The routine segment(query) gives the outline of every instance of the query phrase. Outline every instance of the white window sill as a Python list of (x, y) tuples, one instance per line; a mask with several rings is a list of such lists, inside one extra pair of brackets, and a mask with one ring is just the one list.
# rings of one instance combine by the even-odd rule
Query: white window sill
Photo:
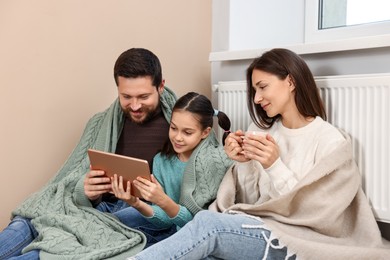
[[(304, 54), (311, 54), (331, 52), (345, 51), (376, 48), (389, 47), (390, 45), (390, 34), (385, 34), (387, 35), (382, 35), (358, 38), (354, 38), (345, 40), (341, 40), (317, 43), (309, 43), (296, 45), (286, 46), (275, 46), (289, 49), (301, 55)], [(209, 56), (209, 61), (212, 62), (222, 61), (251, 59), (255, 58), (259, 56), (264, 52), (271, 48), (263, 49), (238, 50), (215, 52), (211, 52)]]

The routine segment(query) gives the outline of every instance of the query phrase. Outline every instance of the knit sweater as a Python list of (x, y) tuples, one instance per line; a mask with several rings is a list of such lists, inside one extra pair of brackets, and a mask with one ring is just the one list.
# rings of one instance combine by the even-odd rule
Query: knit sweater
[[(183, 162), (179, 160), (177, 156), (168, 157), (159, 153), (153, 158), (153, 174), (156, 179), (162, 187), (167, 196), (169, 196), (175, 203), (179, 203), (181, 185), (184, 173), (184, 170), (188, 162)], [(192, 214), (184, 207), (179, 204), (179, 211), (175, 217), (170, 218), (162, 208), (155, 204), (152, 205), (153, 211), (153, 216), (147, 218), (150, 222), (159, 227), (165, 227), (167, 228), (173, 225), (180, 227), (184, 226), (185, 224), (193, 218)]]
[[(122, 259), (135, 254), (144, 248), (146, 239), (141, 232), (128, 228), (110, 214), (100, 212), (92, 207), (91, 203), (84, 193), (83, 183), (85, 175), (89, 170), (90, 163), (87, 154), (88, 148), (111, 152), (115, 152), (116, 144), (123, 126), (124, 116), (118, 98), (108, 109), (93, 116), (88, 122), (80, 141), (64, 164), (48, 184), (39, 191), (27, 198), (12, 214), (32, 219), (32, 223), (40, 235), (22, 251), (26, 252), (33, 249), (40, 249), (40, 259)], [(176, 100), (175, 94), (166, 87), (160, 98), (164, 115), (169, 122), (171, 116), (172, 108)]]
[[(273, 126), (265, 131), (273, 137), (278, 144), (280, 156), (270, 167), (264, 169), (258, 161), (254, 160), (237, 165), (238, 171), (245, 173), (237, 175), (237, 201), (249, 204), (265, 202), (271, 198), (275, 198), (290, 191), (308, 172), (313, 166), (332, 150), (345, 140), (342, 134), (333, 126), (318, 116), (314, 120), (305, 126), (297, 129), (291, 129), (284, 127), (280, 120), (276, 121)], [(249, 131), (259, 131), (260, 129), (253, 122), (248, 128)]]
[(193, 152), (187, 164), (184, 174), (182, 184), (180, 200), (180, 204), (187, 208), (193, 215), (204, 209), (207, 209), (210, 204), (214, 201), (220, 184), (227, 170), (232, 164), (232, 159), (228, 158), (222, 147), (216, 138), (214, 131), (212, 131), (207, 138), (201, 141), (201, 142)]
[(296, 254), (298, 259), (390, 259), (390, 243), (382, 238), (369, 203), (361, 188), (361, 176), (352, 156), (351, 138), (346, 134), (342, 132), (345, 139), (313, 166), (293, 188), (285, 193), (267, 200), (250, 203), (236, 200), (238, 174), (246, 174), (238, 169), (239, 163), (232, 166), (226, 174), (220, 186), (216, 201), (210, 206), (211, 210), (234, 214), (238, 212), (261, 218), (259, 225), (272, 231), (272, 236), (278, 238), (283, 246), (287, 246), (289, 254)]

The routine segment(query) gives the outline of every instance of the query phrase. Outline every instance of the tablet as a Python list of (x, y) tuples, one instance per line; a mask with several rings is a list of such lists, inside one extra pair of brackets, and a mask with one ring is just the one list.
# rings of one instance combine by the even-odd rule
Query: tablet
[(127, 181), (131, 181), (131, 194), (138, 197), (142, 198), (142, 197), (138, 189), (133, 186), (132, 181), (139, 176), (149, 180), (151, 180), (150, 173), (151, 175), (149, 165), (147, 160), (140, 159), (101, 151), (98, 150), (88, 149), (88, 154), (90, 161), (91, 169), (96, 170), (101, 170), (105, 171), (105, 175), (112, 178), (116, 174), (123, 177), (123, 185), (126, 190)]

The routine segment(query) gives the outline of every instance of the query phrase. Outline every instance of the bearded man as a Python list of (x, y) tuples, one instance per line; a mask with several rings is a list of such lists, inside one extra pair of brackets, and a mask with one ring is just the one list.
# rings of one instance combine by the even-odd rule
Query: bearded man
[(90, 148), (148, 160), (151, 169), (153, 158), (168, 137), (169, 123), (176, 96), (169, 88), (165, 87), (165, 81), (162, 77), (161, 65), (157, 56), (147, 49), (133, 48), (121, 53), (114, 66), (114, 76), (118, 91), (118, 97), (105, 111), (97, 113), (88, 121), (80, 141), (63, 165), (49, 182), (39, 191), (28, 197), (12, 214), (10, 223), (0, 234), (0, 259), (104, 259), (116, 257), (120, 259), (140, 251), (144, 246), (146, 240), (142, 232), (128, 228), (110, 214), (102, 214), (101, 212), (114, 213), (128, 205), (124, 201), (116, 199), (110, 192), (111, 188), (110, 179), (104, 176), (104, 171), (91, 170), (87, 150)]

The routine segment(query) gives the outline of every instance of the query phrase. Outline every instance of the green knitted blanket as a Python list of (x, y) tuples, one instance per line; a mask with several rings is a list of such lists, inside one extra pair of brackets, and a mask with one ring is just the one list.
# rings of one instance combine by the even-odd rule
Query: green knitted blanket
[[(33, 249), (40, 249), (40, 258), (45, 259), (122, 259), (135, 254), (144, 248), (146, 238), (142, 233), (125, 226), (110, 214), (100, 212), (94, 209), (84, 194), (83, 185), (84, 176), (89, 170), (89, 160), (87, 154), (87, 149), (92, 148), (105, 151), (115, 152), (116, 144), (123, 126), (124, 117), (118, 99), (105, 111), (94, 115), (88, 122), (79, 143), (61, 168), (49, 183), (39, 191), (31, 196), (16, 209), (12, 212), (13, 216), (17, 215), (32, 219), (32, 223), (40, 235), (22, 251), (26, 252)], [(176, 100), (175, 94), (166, 87), (160, 99), (165, 118), (170, 121), (171, 110)]]
[(194, 215), (200, 211), (208, 208), (208, 207), (216, 198), (217, 192), (221, 182), (227, 171), (234, 161), (228, 158), (222, 147), (216, 138), (213, 130), (208, 137), (199, 144), (192, 154), (187, 164), (183, 177), (181, 189), (180, 204), (184, 206)]

